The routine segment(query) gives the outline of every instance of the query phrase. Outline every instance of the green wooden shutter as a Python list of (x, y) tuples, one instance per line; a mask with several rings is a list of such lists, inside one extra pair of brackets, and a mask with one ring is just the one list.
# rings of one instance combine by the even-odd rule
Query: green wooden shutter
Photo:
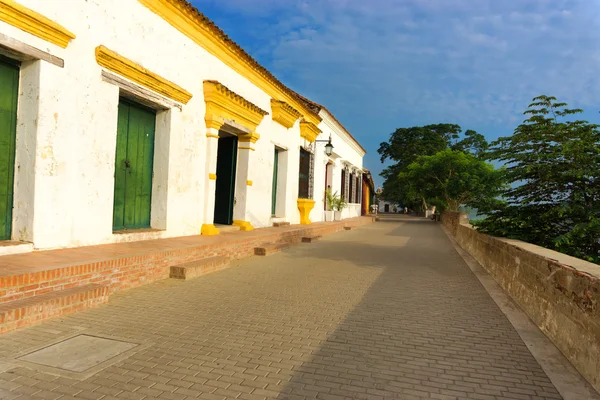
[(15, 154), (16, 126), (19, 76), (19, 66), (0, 60), (0, 240), (7, 240), (11, 239), (12, 216), (13, 200), (14, 176)]
[(299, 185), (298, 198), (309, 199), (309, 188), (310, 160), (311, 154), (307, 151), (301, 148), (300, 149), (299, 176)]

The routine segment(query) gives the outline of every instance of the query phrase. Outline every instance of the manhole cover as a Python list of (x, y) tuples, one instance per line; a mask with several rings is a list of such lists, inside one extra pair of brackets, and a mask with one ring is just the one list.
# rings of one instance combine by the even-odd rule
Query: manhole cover
[(82, 373), (119, 355), (139, 345), (138, 344), (111, 339), (82, 334), (20, 357), (17, 359), (32, 363), (78, 373)]

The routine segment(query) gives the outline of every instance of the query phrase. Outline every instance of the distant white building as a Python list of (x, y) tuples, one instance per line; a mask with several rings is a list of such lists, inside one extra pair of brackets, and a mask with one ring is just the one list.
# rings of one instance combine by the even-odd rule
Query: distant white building
[(386, 201), (382, 199), (378, 201), (378, 212), (381, 213), (394, 213), (401, 212), (401, 206), (396, 203)]

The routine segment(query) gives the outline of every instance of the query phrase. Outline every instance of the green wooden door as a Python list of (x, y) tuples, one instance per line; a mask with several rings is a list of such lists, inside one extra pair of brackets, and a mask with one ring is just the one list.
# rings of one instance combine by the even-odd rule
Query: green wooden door
[(273, 179), (272, 184), (272, 205), (271, 214), (272, 216), (276, 216), (276, 210), (277, 190), (278, 168), (279, 149), (275, 148), (274, 153)]
[(0, 240), (11, 240), (14, 176), (15, 150), (17, 108), (19, 73), (19, 68), (17, 64), (6, 62), (0, 56)]
[(216, 176), (217, 174), (215, 198), (214, 223), (220, 224), (231, 225), (233, 222), (233, 211), (235, 195), (235, 183), (237, 159), (238, 138), (236, 136), (220, 137), (218, 143)]
[(113, 230), (144, 228), (150, 227), (150, 218), (154, 149), (155, 127), (156, 116), (154, 111), (122, 99), (119, 103), (118, 114), (117, 143), (115, 165), (115, 180)]

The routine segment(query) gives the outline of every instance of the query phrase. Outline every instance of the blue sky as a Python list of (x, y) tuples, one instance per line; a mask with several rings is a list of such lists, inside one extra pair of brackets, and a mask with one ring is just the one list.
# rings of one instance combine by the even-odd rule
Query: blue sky
[(382, 181), (378, 174), (382, 168), (377, 151), (380, 142), (385, 141), (396, 128), (444, 122), (460, 124), (465, 129), (475, 129), (490, 140), (509, 135), (524, 118), (522, 114), (533, 97), (540, 94), (554, 95), (571, 106), (587, 110), (583, 118), (600, 124), (600, 0), (256, 0), (192, 0), (193, 4), (215, 22), (231, 37), (285, 84), (314, 101), (326, 105), (367, 150), (364, 166), (372, 171), (378, 184)]

